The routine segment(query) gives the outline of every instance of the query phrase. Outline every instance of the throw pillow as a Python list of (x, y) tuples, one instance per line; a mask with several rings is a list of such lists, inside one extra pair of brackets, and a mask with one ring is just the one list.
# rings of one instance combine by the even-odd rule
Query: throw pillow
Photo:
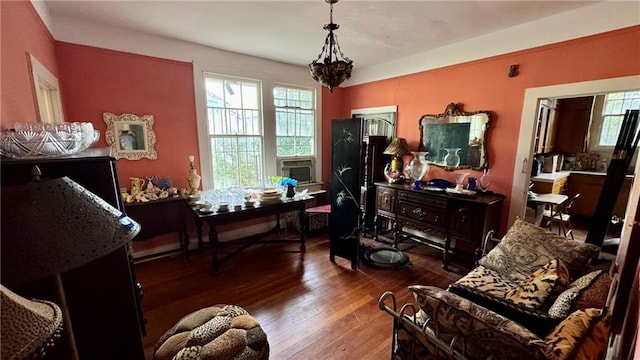
[[(588, 288), (591, 283), (600, 275), (604, 273), (602, 270), (597, 270), (586, 274), (576, 280), (570, 284), (568, 289), (561, 293), (549, 309), (548, 314), (555, 317), (565, 317), (575, 310), (577, 309), (574, 304), (574, 300), (580, 295), (583, 290)], [(601, 308), (605, 305), (602, 301), (602, 306), (596, 306), (596, 308)], [(586, 299), (586, 294), (584, 298)], [(606, 294), (605, 299), (606, 301)]]
[(519, 283), (517, 287), (506, 293), (506, 298), (519, 305), (532, 309), (539, 309), (553, 292), (557, 285), (564, 286), (568, 283), (568, 272), (562, 261), (555, 259), (534, 272), (531, 276)]
[(606, 315), (599, 318), (599, 319), (585, 337), (576, 350), (574, 358), (584, 360), (601, 360), (605, 358), (606, 352), (606, 346), (609, 335), (609, 327), (610, 315), (608, 312)]
[(579, 292), (572, 305), (572, 309), (574, 310), (590, 308), (604, 308), (612, 281), (611, 277), (608, 273), (603, 271), (599, 274), (585, 287)]
[(591, 330), (593, 326), (601, 317), (600, 310), (594, 309), (587, 309), (585, 310), (578, 310), (570, 315), (558, 325), (545, 337), (544, 341), (549, 347), (548, 354), (549, 358), (561, 360), (566, 359), (572, 359), (574, 354), (583, 340)]
[(438, 335), (439, 340), (452, 345), (456, 351), (463, 353), (469, 358), (488, 358), (520, 360), (523, 354), (527, 354), (527, 359), (544, 359), (547, 349), (538, 336), (511, 320), (454, 294), (439, 288), (431, 286), (415, 285), (409, 287), (421, 308), (431, 318), (426, 326)]
[(488, 294), (497, 297), (504, 297), (507, 292), (513, 289), (515, 285), (510, 282), (508, 282), (496, 272), (480, 265), (455, 282), (454, 284), (458, 286), (471, 288)]
[(561, 260), (566, 266), (572, 277), (581, 273), (598, 251), (598, 247), (591, 244), (582, 243), (559, 236), (518, 218), (510, 228), (499, 244), (479, 261), (479, 264), (497, 272), (513, 281), (522, 281), (539, 268), (556, 258)]

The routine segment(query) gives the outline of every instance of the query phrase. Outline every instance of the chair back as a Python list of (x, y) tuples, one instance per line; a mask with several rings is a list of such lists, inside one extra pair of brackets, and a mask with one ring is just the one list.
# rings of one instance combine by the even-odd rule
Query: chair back
[(561, 212), (567, 214), (569, 210), (575, 201), (580, 195), (580, 193), (576, 193), (576, 194), (564, 201), (561, 206), (562, 207)]

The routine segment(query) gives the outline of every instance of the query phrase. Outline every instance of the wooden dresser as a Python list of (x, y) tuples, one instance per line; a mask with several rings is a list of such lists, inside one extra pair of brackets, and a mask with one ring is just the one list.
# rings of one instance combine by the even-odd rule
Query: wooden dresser
[[(80, 267), (66, 272), (61, 275), (78, 352), (81, 359), (144, 359), (143, 336), (145, 331), (141, 305), (140, 287), (137, 282), (131, 260), (129, 246), (126, 245), (105, 256)], [(110, 154), (109, 149), (89, 149), (77, 155), (62, 158), (48, 159), (15, 159), (1, 158), (1, 177), (2, 187), (24, 184), (32, 180), (31, 171), (36, 164), (42, 172), (42, 179), (55, 178), (67, 176), (100, 197), (119, 210), (123, 210), (114, 158)], [(53, 277), (9, 287), (13, 279), (2, 278), (3, 283), (22, 296), (54, 301), (58, 301)], [(64, 332), (62, 338), (57, 341), (53, 351), (47, 354), (49, 359), (71, 359)], [(20, 240), (3, 238), (2, 242)]]
[[(499, 231), (502, 208), (505, 196), (497, 194), (480, 194), (476, 197), (457, 197), (444, 192), (435, 192), (411, 189), (411, 185), (399, 184), (376, 183), (377, 204), (376, 219), (376, 240), (389, 242), (395, 246), (405, 240), (412, 240), (441, 250), (443, 255), (443, 268), (447, 268), (450, 262), (468, 268), (474, 267), (478, 256), (481, 252), (482, 241), (490, 230)], [(382, 225), (385, 221), (391, 224), (389, 232), (385, 233)]]

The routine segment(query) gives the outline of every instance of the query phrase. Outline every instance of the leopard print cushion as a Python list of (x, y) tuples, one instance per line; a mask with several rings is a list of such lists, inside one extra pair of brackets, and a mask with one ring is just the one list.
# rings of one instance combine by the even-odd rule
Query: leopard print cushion
[(548, 357), (559, 360), (570, 359), (574, 359), (573, 355), (577, 350), (579, 346), (601, 316), (600, 311), (596, 309), (588, 309), (584, 310), (579, 310), (571, 314), (564, 320), (552, 331), (546, 336), (544, 341), (548, 346)]
[(572, 310), (591, 308), (604, 308), (609, 291), (611, 286), (612, 280), (609, 274), (605, 272), (598, 274), (592, 282), (581, 290), (573, 302)]
[(196, 311), (184, 317), (161, 337), (154, 350), (153, 360), (203, 360), (252, 359), (259, 360), (268, 359), (269, 353), (269, 346), (266, 335), (257, 320), (242, 308), (234, 305), (217, 305)]
[[(558, 297), (548, 310), (549, 315), (557, 317), (565, 317), (578, 308), (574, 307), (574, 301), (584, 290), (589, 288), (590, 284), (599, 276), (603, 274), (609, 276), (603, 270), (596, 270), (582, 276), (570, 284), (567, 290), (560, 294)], [(602, 306), (593, 306), (601, 309), (604, 305), (604, 301), (602, 301)], [(603, 299), (606, 300), (606, 294)]]
[(567, 239), (554, 234), (521, 219), (517, 219), (510, 228), (499, 244), (486, 255), (480, 259), (479, 264), (497, 272), (509, 280), (518, 282), (524, 280), (536, 270), (556, 258), (560, 259), (565, 265), (573, 277), (579, 275), (599, 250), (596, 246)]
[(506, 360), (522, 360), (522, 354), (526, 354), (528, 359), (545, 359), (545, 353), (549, 350), (539, 337), (517, 323), (511, 320), (452, 293), (433, 286), (414, 285), (409, 287), (423, 311), (431, 318), (427, 325), (443, 341), (450, 344), (454, 337), (465, 341), (455, 341), (454, 349), (465, 354), (465, 358), (472, 359), (485, 359), (492, 358)]
[(517, 287), (506, 293), (506, 298), (519, 305), (532, 309), (539, 309), (545, 302), (552, 293), (557, 285), (568, 284), (569, 278), (569, 272), (561, 261), (554, 259), (549, 263), (537, 270), (530, 276), (519, 284)]
[(483, 266), (478, 266), (454, 283), (457, 286), (466, 287), (475, 289), (496, 297), (504, 297), (506, 293), (514, 289), (515, 285), (514, 283), (505, 281), (497, 272)]

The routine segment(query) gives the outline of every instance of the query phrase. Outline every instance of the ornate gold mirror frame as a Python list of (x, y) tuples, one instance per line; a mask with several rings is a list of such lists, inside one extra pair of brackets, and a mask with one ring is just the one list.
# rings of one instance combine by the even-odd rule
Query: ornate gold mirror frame
[(476, 170), (481, 170), (487, 163), (487, 133), (491, 120), (492, 114), (488, 111), (464, 112), (461, 108), (461, 104), (450, 103), (442, 114), (431, 114), (423, 115), (419, 121), (420, 139), (419, 150), (428, 152), (426, 158), (429, 163), (450, 170), (470, 168)]
[(139, 117), (133, 114), (128, 114), (116, 115), (112, 113), (105, 112), (102, 117), (107, 125), (105, 136), (106, 143), (112, 147), (114, 154), (117, 159), (124, 158), (131, 160), (139, 160), (143, 158), (153, 159), (157, 159), (157, 154), (154, 148), (156, 140), (156, 136), (153, 130), (154, 117), (151, 115), (146, 115)]

